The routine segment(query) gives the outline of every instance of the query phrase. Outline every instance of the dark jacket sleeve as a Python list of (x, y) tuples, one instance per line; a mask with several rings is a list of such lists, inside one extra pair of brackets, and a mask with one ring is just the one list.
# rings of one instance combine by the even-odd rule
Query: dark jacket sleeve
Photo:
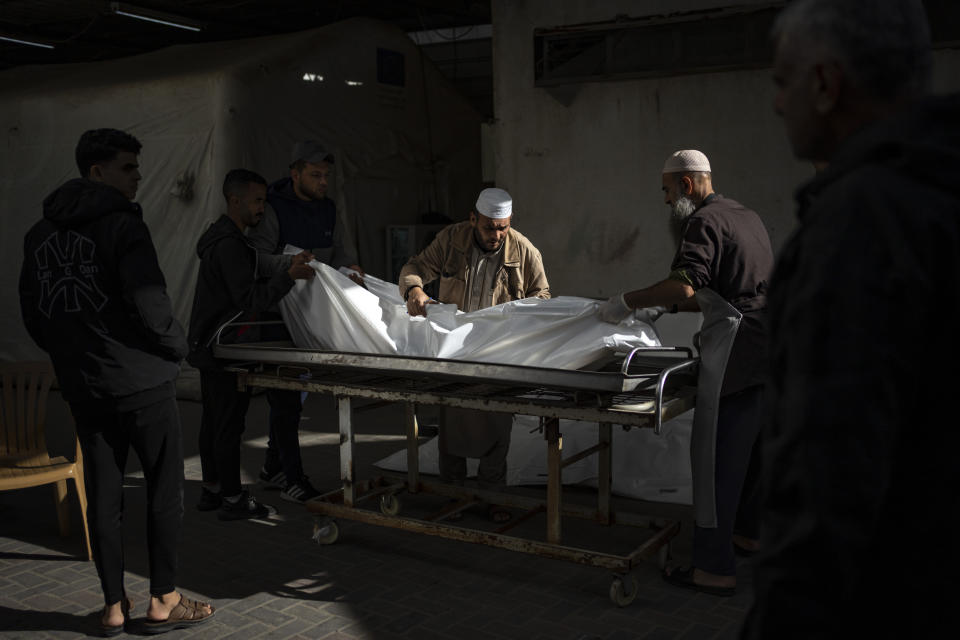
[(29, 244), (30, 233), (24, 239), (24, 259), (22, 264), (19, 282), (19, 293), (22, 319), (29, 334), (36, 344), (44, 351), (48, 351), (48, 344), (43, 334), (38, 328), (38, 317), (39, 313), (36, 292), (36, 283), (30, 280), (36, 280), (36, 273), (30, 266), (33, 262), (33, 256), (27, 254)]
[(689, 219), (680, 244), (671, 267), (670, 278), (682, 281), (697, 290), (709, 285), (711, 278), (712, 266), (718, 255), (721, 241), (720, 231), (713, 220), (693, 214)]
[(215, 253), (215, 267), (220, 280), (223, 284), (234, 308), (247, 312), (260, 312), (267, 311), (281, 299), (292, 287), (294, 282), (286, 270), (278, 271), (268, 278), (257, 278), (254, 251), (238, 236), (225, 238), (218, 243)]
[(186, 337), (183, 329), (173, 315), (171, 302), (166, 292), (165, 282), (148, 228), (142, 220), (132, 215), (122, 216), (119, 224), (116, 251), (117, 264), (124, 299), (138, 328), (148, 344), (154, 348), (156, 354), (166, 359), (179, 362), (186, 356), (188, 350)]

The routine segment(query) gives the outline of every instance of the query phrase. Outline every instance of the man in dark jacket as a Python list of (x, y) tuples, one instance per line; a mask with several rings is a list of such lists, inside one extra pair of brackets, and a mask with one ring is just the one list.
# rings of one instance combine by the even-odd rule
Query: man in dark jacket
[(776, 24), (776, 103), (796, 157), (827, 166), (797, 192), (799, 226), (780, 253), (770, 293), (772, 417), (764, 436), (762, 548), (755, 565), (755, 602), (747, 616), (743, 637), (751, 639), (946, 638), (956, 634), (953, 612), (960, 562), (956, 534), (960, 527), (960, 440), (955, 407), (959, 384), (956, 321), (960, 308), (955, 290), (960, 277), (960, 95), (925, 99), (932, 59), (929, 26), (920, 0), (799, 0), (790, 3)]
[(704, 326), (701, 332), (701, 367), (691, 451), (694, 483), (695, 524), (692, 567), (665, 570), (664, 577), (670, 584), (720, 596), (733, 595), (736, 583), (735, 548), (748, 553), (756, 548), (758, 536), (756, 479), (759, 472), (759, 455), (755, 446), (760, 429), (763, 388), (767, 369), (765, 311), (767, 289), (773, 264), (773, 256), (768, 233), (758, 214), (736, 201), (714, 193), (709, 160), (697, 150), (680, 150), (667, 159), (662, 174), (662, 188), (674, 219), (682, 225), (682, 237), (668, 277), (649, 287), (612, 297), (598, 309), (604, 321), (619, 322), (635, 310), (650, 307), (704, 311)]
[(131, 445), (142, 463), (148, 491), (148, 544), (151, 597), (146, 621), (153, 632), (201, 623), (214, 614), (211, 606), (181, 597), (175, 586), (182, 513), (183, 458), (181, 434), (174, 384), (187, 347), (182, 328), (173, 316), (156, 253), (139, 205), (134, 202), (140, 177), (138, 159), (141, 144), (132, 135), (113, 129), (85, 131), (75, 150), (81, 177), (67, 182), (44, 199), (43, 219), (26, 234), (20, 284), (21, 309), (25, 326), (38, 345), (50, 354), (61, 390), (73, 413), (84, 460), (85, 486), (93, 553), (106, 605), (101, 621), (106, 634), (122, 632), (130, 606), (124, 591), (123, 529), (123, 476)]
[[(295, 144), (289, 169), (290, 175), (271, 184), (267, 193), (267, 201), (262, 222), (249, 230), (249, 239), (259, 252), (260, 274), (270, 275), (290, 268), (291, 256), (282, 254), (287, 244), (310, 250), (318, 261), (336, 267), (348, 267), (362, 274), (350, 234), (338, 216), (335, 204), (327, 194), (335, 159), (323, 144), (309, 140)], [(301, 503), (317, 498), (319, 494), (303, 471), (298, 434), (302, 407), (302, 395), (297, 391), (269, 389), (267, 395), (270, 411), (270, 431), (265, 461), (260, 473), (260, 479), (267, 488), (280, 488), (282, 499)], [(278, 334), (265, 334), (274, 339), (289, 338), (282, 326)]]
[[(245, 427), (245, 417), (249, 402), (249, 393), (238, 391), (236, 375), (221, 370), (212, 350), (218, 331), (225, 325), (241, 320), (248, 314), (265, 311), (278, 302), (293, 286), (296, 279), (311, 279), (316, 273), (307, 263), (314, 258), (308, 251), (293, 256), (289, 267), (268, 278), (257, 278), (257, 251), (247, 241), (243, 230), (259, 223), (263, 215), (267, 181), (257, 174), (241, 168), (228, 172), (223, 184), (223, 193), (227, 203), (227, 212), (209, 227), (198, 241), (197, 251), (201, 260), (190, 321), (188, 361), (200, 370), (203, 411), (199, 442), (203, 483), (198, 508), (203, 511), (219, 509), (218, 517), (223, 520), (266, 517), (270, 510), (242, 489), (240, 469), (241, 436)], [(220, 335), (221, 342), (236, 339), (236, 327), (227, 327)]]

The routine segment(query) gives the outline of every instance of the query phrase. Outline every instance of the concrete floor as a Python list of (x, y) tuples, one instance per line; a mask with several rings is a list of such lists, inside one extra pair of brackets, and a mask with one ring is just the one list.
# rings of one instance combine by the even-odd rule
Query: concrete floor
[[(179, 586), (188, 594), (215, 603), (218, 615), (209, 625), (175, 634), (202, 638), (423, 639), (622, 640), (640, 638), (649, 640), (735, 638), (751, 594), (749, 564), (741, 561), (737, 596), (718, 598), (674, 588), (662, 581), (656, 564), (643, 565), (632, 573), (639, 583), (638, 597), (625, 608), (614, 607), (608, 595), (613, 574), (601, 569), (341, 520), (339, 542), (325, 547), (311, 542), (313, 518), (306, 510), (252, 484), (256, 496), (280, 510), (271, 522), (222, 522), (193, 508), (199, 492), (200, 468), (196, 447), (201, 405), (180, 400), (186, 460), (185, 505)], [(95, 567), (85, 559), (76, 498), (71, 489), (74, 532), (67, 538), (58, 536), (51, 486), (0, 493), (0, 638), (70, 638), (96, 635), (102, 599)], [(334, 489), (340, 482), (334, 403), (328, 396), (312, 395), (307, 398), (301, 432), (306, 471), (320, 490)], [(145, 543), (144, 491), (135, 456), (131, 455), (125, 492), (128, 520), (125, 531), (127, 590), (136, 603), (129, 635), (141, 635), (148, 589)], [(402, 411), (394, 404), (355, 413), (358, 443), (356, 466), (359, 480), (379, 474), (372, 463), (403, 447)], [(636, 545), (637, 530), (564, 521), (565, 540), (622, 553)], [(246, 479), (253, 484), (264, 455), (267, 407), (264, 395), (253, 397), (245, 435), (243, 464)], [(690, 508), (616, 498), (615, 508), (682, 520), (683, 526), (673, 545), (674, 560), (685, 565), (690, 558)], [(67, 407), (55, 392), (50, 401), (47, 438), (54, 453), (71, 454), (72, 428)], [(401, 496), (406, 514), (434, 509), (439, 498)], [(565, 488), (564, 500), (589, 502), (596, 496), (591, 489)], [(463, 525), (487, 527), (481, 514), (467, 513)], [(536, 536), (544, 522), (532, 519), (520, 529)], [(542, 488), (517, 489), (536, 495)]]

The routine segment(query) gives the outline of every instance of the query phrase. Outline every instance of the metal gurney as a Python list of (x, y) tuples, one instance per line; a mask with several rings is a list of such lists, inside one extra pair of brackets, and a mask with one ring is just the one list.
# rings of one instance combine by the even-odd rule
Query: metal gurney
[[(265, 387), (333, 394), (337, 400), (339, 418), (341, 487), (306, 505), (318, 517), (314, 527), (314, 540), (331, 545), (340, 535), (334, 517), (476, 543), (609, 569), (615, 574), (610, 590), (611, 599), (621, 607), (631, 602), (637, 593), (635, 580), (627, 574), (643, 560), (659, 557), (662, 563), (679, 528), (678, 521), (651, 518), (632, 513), (615, 513), (611, 506), (611, 425), (654, 428), (659, 434), (662, 423), (693, 407), (698, 360), (684, 347), (647, 347), (635, 349), (598, 370), (567, 370), (427, 358), (306, 350), (274, 343), (216, 344), (213, 353), (220, 358), (257, 365), (253, 370), (237, 368), (240, 387)], [(423, 481), (418, 470), (416, 403), (538, 416), (547, 446), (547, 487), (544, 499)], [(405, 403), (408, 472), (404, 475), (382, 475), (358, 483), (354, 466), (354, 436), (351, 407), (353, 398)], [(649, 534), (632, 552), (622, 555), (561, 544), (563, 516), (594, 520), (605, 526), (622, 525), (643, 528)], [(594, 453), (598, 456), (598, 494), (596, 508), (562, 503), (562, 468)], [(492, 531), (455, 526), (443, 520), (479, 501), (522, 510), (520, 516)], [(598, 423), (599, 444), (563, 459), (559, 418)], [(456, 500), (423, 520), (401, 516), (397, 493), (435, 494)], [(508, 534), (509, 529), (542, 512), (546, 517), (546, 532), (540, 541)], [(361, 508), (362, 502), (380, 507)]]

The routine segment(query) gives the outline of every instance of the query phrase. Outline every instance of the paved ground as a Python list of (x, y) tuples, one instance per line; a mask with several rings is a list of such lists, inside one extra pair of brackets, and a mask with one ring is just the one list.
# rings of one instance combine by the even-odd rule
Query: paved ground
[[(313, 519), (302, 507), (281, 501), (276, 494), (253, 486), (254, 494), (281, 510), (272, 523), (218, 521), (215, 515), (194, 510), (200, 475), (195, 443), (200, 411), (198, 402), (180, 401), (186, 453), (186, 500), (179, 586), (187, 593), (215, 603), (216, 620), (191, 632), (174, 632), (202, 638), (419, 639), (625, 640), (639, 638), (649, 640), (734, 638), (750, 597), (749, 564), (741, 564), (738, 595), (723, 599), (673, 588), (663, 582), (654, 563), (633, 571), (641, 589), (635, 601), (623, 609), (613, 605), (608, 596), (612, 575), (606, 570), (341, 520), (339, 542), (319, 547), (310, 540)], [(58, 537), (51, 487), (0, 493), (0, 638), (72, 638), (95, 634), (103, 601), (93, 564), (85, 560), (76, 501), (71, 489), (74, 530), (69, 538)], [(125, 497), (129, 515), (126, 532), (127, 591), (136, 601), (130, 635), (140, 635), (148, 589), (145, 549), (144, 489), (132, 454)], [(318, 488), (337, 487), (338, 457), (334, 407), (329, 397), (308, 397), (303, 432), (305, 466)], [(357, 414), (359, 441), (357, 468), (360, 479), (376, 474), (372, 462), (403, 447), (401, 413), (397, 407), (385, 406)], [(245, 436), (244, 467), (251, 482), (262, 461), (267, 407), (263, 396), (253, 398)], [(690, 509), (622, 499), (617, 508), (682, 519), (684, 526), (672, 549), (676, 562), (689, 559)], [(595, 526), (566, 525), (563, 533), (578, 544), (588, 540), (619, 553), (635, 545), (636, 530), (611, 531)], [(68, 411), (56, 393), (51, 400), (48, 439), (56, 453), (69, 453), (71, 436)], [(589, 501), (591, 492), (575, 488), (565, 492), (565, 500)], [(404, 497), (404, 510), (434, 507)], [(463, 523), (481, 525), (480, 515), (468, 514)], [(543, 530), (535, 519), (523, 525), (525, 531)]]

